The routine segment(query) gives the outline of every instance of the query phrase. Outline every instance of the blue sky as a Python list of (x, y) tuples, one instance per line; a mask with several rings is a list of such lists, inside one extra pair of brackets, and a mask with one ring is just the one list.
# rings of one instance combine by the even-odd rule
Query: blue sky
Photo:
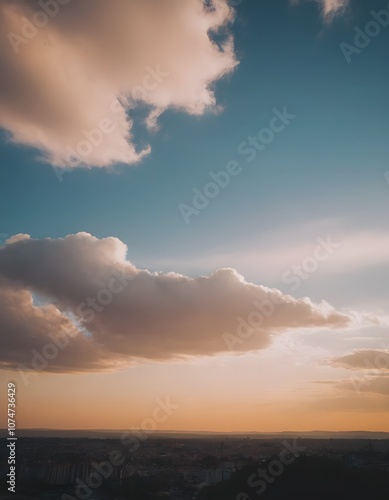
[[(21, 233), (30, 235), (34, 239), (59, 238), (85, 231), (98, 238), (116, 237), (128, 246), (128, 259), (139, 268), (165, 272), (172, 271), (194, 277), (210, 274), (220, 267), (234, 267), (247, 281), (277, 288), (296, 297), (309, 296), (314, 302), (327, 301), (338, 309), (385, 315), (389, 313), (387, 302), (389, 184), (383, 175), (388, 171), (389, 87), (388, 47), (389, 27), (381, 29), (378, 35), (348, 63), (340, 47), (341, 42), (354, 44), (355, 27), (362, 29), (373, 19), (370, 11), (389, 8), (386, 1), (351, 1), (346, 9), (332, 19), (323, 19), (318, 1), (306, 1), (292, 6), (287, 0), (265, 1), (243, 0), (236, 8), (236, 17), (229, 29), (234, 39), (237, 68), (212, 83), (220, 110), (206, 111), (196, 116), (174, 109), (166, 109), (158, 119), (158, 127), (151, 131), (143, 123), (148, 107), (128, 111), (134, 122), (134, 141), (137, 146), (151, 144), (151, 153), (135, 165), (115, 163), (104, 168), (84, 167), (61, 170), (62, 182), (49, 162), (41, 160), (42, 151), (9, 140), (10, 132), (4, 127), (0, 140), (2, 163), (0, 170), (0, 232), (9, 236)], [(238, 161), (242, 171), (187, 224), (179, 208), (180, 204), (191, 205), (195, 189), (203, 190), (210, 179), (210, 172), (226, 171), (227, 163)], [(293, 292), (283, 278), (285, 271), (312, 255), (319, 239), (330, 236), (341, 247)], [(238, 151), (239, 144), (269, 125), (275, 110), (285, 110), (296, 116), (250, 164)], [(383, 331), (378, 327), (370, 334), (377, 337), (376, 348), (382, 343)]]

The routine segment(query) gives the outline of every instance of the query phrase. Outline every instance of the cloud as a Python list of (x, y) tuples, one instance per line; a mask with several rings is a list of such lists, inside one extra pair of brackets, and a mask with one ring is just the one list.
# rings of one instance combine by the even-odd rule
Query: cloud
[[(129, 164), (137, 163), (150, 152), (149, 145), (139, 149), (135, 143), (132, 131), (131, 111), (138, 106), (147, 106), (148, 112), (147, 125), (155, 127), (159, 115), (167, 109), (177, 109), (193, 115), (201, 115), (207, 110), (218, 110), (213, 87), (218, 80), (233, 71), (237, 64), (231, 35), (228, 28), (235, 14), (225, 0), (214, 0), (208, 7), (200, 0), (160, 0), (112, 0), (54, 1), (0, 0), (0, 31), (4, 40), (0, 50), (0, 126), (9, 132), (11, 141), (40, 149), (45, 160), (59, 167), (108, 167), (118, 162)], [(42, 6), (49, 4), (51, 10)]]
[(6, 240), (6, 243), (9, 244), (16, 243), (14, 242), (20, 241), (24, 239), (28, 239), (31, 237), (27, 234), (19, 233)]
[(321, 0), (323, 14), (325, 18), (331, 17), (340, 13), (343, 13), (345, 9), (348, 5), (350, 1), (351, 0)]
[(214, 355), (229, 351), (223, 336), (226, 332), (236, 336), (239, 325), (253, 314), (274, 304), (271, 312), (262, 323), (258, 322), (248, 336), (234, 347), (237, 353), (262, 349), (268, 346), (272, 336), (293, 329), (312, 327), (342, 328), (350, 325), (353, 320), (349, 315), (337, 311), (325, 302), (314, 304), (307, 298), (296, 299), (277, 290), (249, 283), (233, 269), (220, 269), (206, 277), (190, 278), (173, 272), (162, 274), (139, 269), (127, 259), (127, 246), (116, 238), (98, 239), (84, 232), (58, 239), (13, 239), (0, 249), (0, 289), (3, 300), (0, 312), (0, 365), (4, 368), (31, 364), (31, 349), (39, 350), (58, 336), (63, 337), (70, 328), (69, 344), (46, 369), (59, 372), (106, 369), (141, 360), (165, 360), (189, 356)]
[(389, 395), (389, 350), (383, 349), (361, 349), (345, 355), (331, 358), (325, 362), (334, 367), (361, 372), (358, 374), (354, 375), (348, 379), (333, 381), (323, 381), (322, 383), (330, 384), (336, 390), (344, 394), (351, 391), (355, 392), (359, 395), (362, 393), (367, 393), (383, 395)]
[[(321, 9), (323, 17), (327, 20), (331, 20), (334, 17), (343, 13), (350, 3), (351, 0), (314, 0), (320, 4)], [(291, 0), (292, 5), (297, 5), (301, 3), (301, 0)]]
[(341, 390), (350, 391), (356, 391), (359, 393), (368, 393), (384, 395), (389, 395), (389, 376), (382, 375), (382, 376), (369, 377), (365, 379), (361, 378), (357, 378), (349, 380), (340, 381), (336, 384), (336, 388)]
[(361, 349), (349, 354), (332, 358), (327, 362), (336, 367), (341, 367), (352, 370), (376, 370), (385, 372), (389, 372), (389, 350), (381, 349)]

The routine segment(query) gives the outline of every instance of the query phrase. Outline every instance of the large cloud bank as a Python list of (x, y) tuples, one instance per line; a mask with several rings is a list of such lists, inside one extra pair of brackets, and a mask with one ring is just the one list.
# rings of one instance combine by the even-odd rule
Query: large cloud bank
[(218, 80), (233, 70), (237, 64), (234, 52), (233, 40), (227, 29), (235, 13), (225, 0), (214, 0), (206, 4), (201, 0), (0, 0), (0, 31), (3, 41), (0, 50), (0, 126), (8, 131), (13, 141), (41, 149), (46, 160), (59, 167), (89, 166), (106, 167), (118, 162), (136, 163), (151, 150), (147, 145), (140, 149), (135, 145), (132, 133), (131, 110), (138, 105), (149, 106), (148, 125), (155, 126), (157, 118), (164, 111), (172, 107), (196, 116), (217, 107), (213, 86)]
[(154, 273), (136, 268), (127, 258), (127, 247), (117, 238), (98, 239), (86, 233), (80, 233), (60, 239), (31, 240), (26, 234), (11, 238), (0, 250), (0, 367), (15, 368), (21, 364), (30, 367), (33, 350), (40, 353), (48, 343), (66, 338), (69, 342), (50, 362), (47, 371), (76, 371), (101, 370), (143, 359), (161, 360), (200, 355), (212, 355), (230, 351), (229, 340), (235, 337), (234, 350), (240, 352), (262, 349), (268, 345), (272, 336), (290, 329), (299, 329), (307, 327), (345, 327), (352, 321), (350, 317), (335, 310), (327, 303), (315, 304), (306, 298), (296, 299), (277, 290), (248, 283), (232, 269), (221, 269), (207, 277), (191, 278), (174, 273)]

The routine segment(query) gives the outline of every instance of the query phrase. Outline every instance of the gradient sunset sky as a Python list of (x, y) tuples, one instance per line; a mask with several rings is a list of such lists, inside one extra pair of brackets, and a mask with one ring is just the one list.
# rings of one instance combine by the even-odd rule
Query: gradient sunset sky
[[(345, 430), (389, 431), (389, 308), (388, 304), (389, 122), (389, 5), (387, 0), (254, 0), (205, 2), (198, 0), (71, 1), (45, 13), (38, 1), (4, 0), (0, 2), (0, 74), (0, 215), (0, 395), (3, 400), (7, 381), (14, 380), (18, 387), (18, 428), (91, 429), (138, 429), (153, 413), (158, 398), (178, 406), (157, 429), (222, 431)], [(54, 339), (67, 346), (51, 349)], [(6, 427), (3, 411), (0, 427)]]

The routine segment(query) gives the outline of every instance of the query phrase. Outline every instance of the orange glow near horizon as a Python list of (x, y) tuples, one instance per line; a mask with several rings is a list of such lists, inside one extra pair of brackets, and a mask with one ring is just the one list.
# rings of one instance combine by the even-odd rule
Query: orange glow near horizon
[(13, 372), (6, 372), (6, 380), (16, 380), (18, 385), (17, 398), (17, 424), (19, 428), (73, 429), (86, 430), (100, 429), (125, 430), (147, 426), (157, 405), (156, 400), (169, 401), (174, 407), (166, 419), (156, 424), (155, 430), (230, 432), (271, 432), (294, 431), (301, 432), (317, 430), (336, 431), (389, 431), (388, 399), (380, 395), (359, 395), (350, 391), (336, 395), (323, 384), (308, 384), (284, 375), (277, 380), (268, 374), (252, 378), (252, 365), (258, 363), (258, 358), (252, 356), (219, 360), (218, 367), (213, 360), (190, 364), (171, 363), (149, 364), (113, 373), (87, 374), (41, 374), (31, 377), (28, 387), (19, 381)]

